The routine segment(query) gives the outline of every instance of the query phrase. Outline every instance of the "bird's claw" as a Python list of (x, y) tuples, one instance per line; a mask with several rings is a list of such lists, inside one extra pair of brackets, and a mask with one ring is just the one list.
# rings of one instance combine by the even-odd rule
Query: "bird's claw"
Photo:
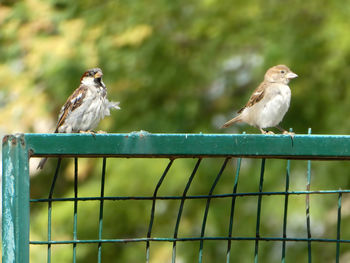
[(275, 133), (271, 131), (269, 131), (261, 130), (263, 134), (268, 135), (274, 135)]
[(295, 134), (294, 132), (283, 131), (284, 136), (285, 135), (290, 135), (293, 139)]
[(293, 141), (295, 133), (293, 132), (289, 132), (285, 130), (284, 132), (283, 130), (283, 134), (285, 135), (289, 135), (291, 139), (292, 143), (292, 147), (294, 144), (294, 139)]
[(90, 130), (86, 130), (88, 131), (81, 131), (78, 133), (85, 134), (91, 134), (95, 139), (96, 133), (97, 132)]

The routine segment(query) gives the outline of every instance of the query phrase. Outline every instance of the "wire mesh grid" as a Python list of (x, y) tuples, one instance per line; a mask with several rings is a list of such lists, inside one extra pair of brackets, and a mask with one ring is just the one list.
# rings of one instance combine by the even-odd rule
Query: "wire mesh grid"
[[(242, 156), (250, 157), (252, 152), (257, 152), (259, 156), (264, 156), (265, 150), (267, 158), (255, 159), (233, 157), (231, 148), (227, 154), (204, 154), (199, 147), (204, 144), (201, 136), (195, 154), (191, 153), (183, 158), (181, 154), (169, 152), (174, 148), (172, 144), (163, 152), (170, 153), (165, 156), (152, 152), (149, 157), (143, 157), (145, 152), (136, 152), (144, 148), (131, 145), (136, 149), (132, 156), (122, 153), (99, 155), (92, 158), (101, 158), (101, 170), (92, 176), (98, 180), (98, 193), (82, 194), (79, 179), (81, 174), (80, 157), (90, 157), (83, 154), (73, 154), (69, 148), (56, 150), (59, 157), (56, 168), (50, 179), (50, 185), (47, 189), (46, 197), (32, 197), (28, 199), (31, 213), (35, 212), (35, 206), (47, 206), (47, 217), (39, 220), (40, 237), (31, 234), (28, 243), (31, 251), (39, 247), (45, 249), (46, 257), (42, 254), (39, 262), (57, 262), (54, 257), (56, 247), (64, 247), (72, 262), (81, 262), (79, 254), (84, 245), (94, 250), (94, 258), (89, 258), (90, 262), (121, 262), (116, 258), (111, 259), (105, 251), (119, 248), (118, 252), (132, 244), (138, 244), (137, 252), (127, 249), (128, 254), (140, 253), (142, 260), (137, 261), (133, 260), (126, 262), (160, 262), (154, 255), (160, 244), (169, 244), (167, 262), (268, 262), (265, 256), (267, 247), (274, 255), (272, 262), (293, 262), (298, 256), (295, 251), (302, 251), (303, 260), (310, 262), (320, 262), (320, 256), (314, 254), (320, 252), (320, 244), (327, 245), (327, 256), (324, 262), (334, 261), (341, 262), (350, 242), (344, 223), (348, 216), (344, 202), (350, 191), (346, 189), (334, 189), (320, 190), (319, 185), (312, 187), (311, 160), (301, 161), (283, 157), (277, 161), (268, 149), (261, 151), (253, 139), (244, 149), (248, 149)], [(105, 191), (110, 183), (109, 165), (119, 161), (125, 157), (131, 162), (145, 158), (153, 157), (145, 160), (161, 160), (162, 173), (153, 175), (156, 180), (148, 184), (151, 188), (147, 195)], [(301, 157), (309, 156), (315, 160), (326, 158), (330, 161), (347, 159), (347, 139), (338, 143), (339, 138), (325, 140), (324, 144), (314, 143), (313, 139), (320, 140), (317, 136), (308, 138), (300, 136), (294, 142), (294, 146), (284, 154), (278, 153), (277, 160), (280, 156)], [(134, 206), (135, 202), (146, 204), (144, 208), (148, 212), (141, 218), (115, 217), (115, 224), (127, 228), (130, 220), (142, 224), (138, 229), (128, 236), (119, 235), (117, 231), (110, 234), (106, 219), (118, 211), (111, 211), (110, 203), (125, 204), (126, 210), (137, 209), (141, 206)], [(314, 197), (326, 198), (332, 196), (330, 207), (337, 209), (328, 212), (335, 217), (332, 233), (321, 234), (314, 229), (317, 224)], [(67, 157), (73, 157), (72, 196), (62, 196), (58, 194), (63, 176), (67, 169), (62, 169), (62, 162)], [(191, 160), (190, 167), (185, 175), (178, 179), (181, 190), (174, 194), (168, 191), (166, 181), (172, 177), (172, 172), (181, 160)], [(68, 204), (72, 206), (70, 234), (59, 235), (54, 225), (61, 219), (57, 210), (58, 204)], [(280, 190), (270, 189), (269, 184), (270, 177), (265, 176), (270, 167), (266, 168), (270, 162), (279, 162)], [(264, 228), (275, 216), (266, 209), (265, 203), (273, 204), (281, 215), (281, 221), (273, 226), (279, 231), (269, 232)], [(211, 183), (199, 194), (193, 190), (196, 181), (207, 168), (213, 166), (211, 176), (204, 178)], [(93, 239), (82, 234), (79, 229), (83, 224), (96, 220), (96, 230)], [(188, 220), (187, 216), (192, 207), (187, 204), (193, 201), (202, 201), (202, 206), (196, 206), (196, 220)], [(291, 174), (298, 172), (291, 169), (291, 164), (300, 163), (306, 164), (302, 169), (302, 176), (291, 178)], [(36, 149), (37, 157), (48, 156), (35, 140), (35, 147), (29, 143), (28, 149)], [(250, 136), (234, 141), (231, 137), (220, 142), (223, 147), (216, 147), (220, 150), (229, 142), (242, 144)], [(163, 216), (167, 230), (163, 233), (156, 231), (155, 225)], [(95, 203), (95, 209), (90, 210), (89, 214), (81, 214), (80, 207), (88, 203)], [(164, 213), (159, 213), (163, 202), (176, 202)], [(214, 219), (224, 230), (216, 233), (210, 224)], [(228, 216), (224, 218), (219, 214), (210, 219), (212, 212), (216, 213), (221, 209), (227, 210)], [(246, 162), (255, 167), (254, 173), (244, 174)], [(253, 222), (254, 230), (244, 234), (241, 228)], [(302, 178), (303, 189), (294, 189), (291, 185)], [(56, 145), (62, 145), (61, 137), (66, 140), (63, 134), (52, 138)], [(297, 230), (293, 226), (295, 220), (300, 220), (305, 228)], [(112, 176), (128, 176), (128, 185), (141, 178), (118, 174)], [(344, 146), (345, 150), (339, 154), (332, 145)], [(181, 231), (185, 225), (196, 230), (191, 232)], [(215, 242), (213, 257), (208, 257), (208, 250), (212, 249)], [(191, 250), (188, 257), (184, 257), (184, 248)], [(85, 136), (76, 136), (75, 140), (81, 139), (92, 140)], [(221, 206), (217, 209), (220, 200), (225, 200), (225, 207)], [(3, 221), (3, 233), (10, 230)], [(260, 145), (270, 138), (262, 136)], [(6, 176), (4, 186), (12, 184)], [(22, 207), (26, 203), (19, 203), (18, 211), (23, 211)], [(297, 217), (290, 212), (295, 213), (295, 206), (299, 206)], [(314, 147), (308, 152), (305, 142)], [(142, 187), (147, 178), (143, 178), (143, 182), (139, 182), (138, 187)], [(249, 219), (241, 215), (249, 210)], [(296, 243), (302, 248), (298, 250), (293, 249)], [(31, 215), (31, 225), (37, 220)], [(290, 143), (289, 139), (284, 137), (285, 144)], [(116, 143), (125, 152), (129, 150)], [(26, 155), (22, 154), (19, 159), (23, 161)], [(295, 204), (295, 197), (302, 201)], [(325, 145), (330, 152), (325, 154)], [(270, 137), (277, 141), (281, 137)], [(71, 147), (69, 142), (63, 147)], [(2, 238), (8, 243), (7, 236)], [(247, 190), (247, 181), (251, 186)], [(284, 148), (282, 140), (280, 149)], [(4, 192), (7, 196), (8, 186)], [(34, 141), (37, 137), (29, 137)], [(102, 146), (106, 148), (110, 142)], [(20, 235), (19, 239), (26, 242)], [(36, 186), (31, 182), (31, 188)], [(22, 222), (26, 227), (27, 221)], [(149, 145), (149, 141), (142, 142)], [(315, 183), (321, 180), (316, 178)], [(5, 208), (8, 206), (5, 199)], [(192, 151), (190, 146), (187, 151)]]
[[(47, 262), (52, 262), (51, 255), (52, 246), (67, 244), (72, 245), (73, 262), (77, 262), (77, 244), (95, 244), (97, 248), (97, 262), (102, 262), (102, 246), (107, 243), (125, 243), (136, 242), (145, 243), (145, 261), (150, 262), (151, 243), (162, 242), (172, 242), (171, 262), (176, 262), (178, 242), (193, 242), (198, 244), (198, 262), (204, 262), (205, 243), (209, 241), (217, 241), (221, 244), (226, 243), (225, 262), (232, 262), (231, 248), (233, 244), (237, 245), (241, 242), (247, 241), (254, 242), (254, 262), (258, 262), (261, 242), (270, 241), (281, 242), (280, 258), (282, 263), (286, 261), (287, 242), (302, 242), (307, 246), (308, 262), (312, 262), (312, 243), (320, 242), (334, 243), (335, 250), (334, 257), (339, 263), (341, 243), (349, 243), (350, 240), (341, 239), (341, 216), (342, 194), (350, 192), (349, 190), (337, 190), (315, 191), (310, 190), (311, 174), (311, 161), (307, 161), (306, 191), (289, 191), (290, 177), (290, 160), (288, 160), (285, 175), (285, 191), (267, 192), (263, 191), (266, 159), (261, 159), (260, 175), (257, 192), (238, 192), (240, 171), (242, 159), (238, 158), (236, 162), (236, 171), (233, 171), (234, 181), (231, 193), (223, 193), (214, 194), (217, 185), (231, 157), (223, 158), (220, 169), (215, 177), (207, 194), (203, 195), (187, 195), (203, 158), (198, 158), (185, 184), (182, 195), (159, 195), (158, 192), (176, 159), (170, 159), (154, 188), (153, 196), (105, 196), (106, 174), (106, 168), (107, 158), (102, 158), (101, 187), (99, 196), (87, 197), (78, 197), (78, 159), (74, 157), (74, 197), (66, 198), (54, 198), (54, 192), (59, 175), (61, 163), (61, 159), (58, 159), (56, 170), (54, 174), (48, 197), (41, 199), (31, 199), (30, 203), (47, 203), (48, 207), (47, 230), (47, 240), (37, 241), (30, 241), (30, 245), (47, 245)], [(148, 227), (143, 237), (113, 238), (104, 238), (103, 225), (104, 205), (106, 201), (116, 201), (119, 200), (127, 201), (144, 200), (151, 202), (150, 214)], [(311, 233), (310, 206), (310, 195), (333, 195), (337, 195), (337, 225), (336, 238), (314, 238)], [(264, 196), (282, 196), (284, 200), (283, 213), (282, 236), (276, 237), (261, 235), (261, 222), (262, 204)], [(78, 204), (83, 201), (99, 201), (98, 238), (86, 240), (77, 238), (77, 230)], [(246, 197), (256, 197), (256, 223), (254, 236), (236, 236), (234, 227), (235, 214), (240, 212), (236, 210), (236, 199)], [(56, 202), (73, 202), (73, 228), (72, 239), (66, 240), (53, 240), (52, 235), (52, 217), (53, 209), (51, 205)], [(178, 200), (179, 204), (177, 212), (173, 235), (168, 237), (156, 237), (152, 235), (158, 200)], [(227, 236), (206, 235), (206, 231), (208, 215), (211, 203), (215, 199), (231, 199), (229, 220), (227, 224)], [(205, 206), (201, 221), (196, 223), (200, 225), (200, 232), (199, 236), (183, 237), (179, 236), (179, 228), (182, 222), (183, 211), (185, 202), (191, 199), (198, 199), (205, 200)], [(306, 203), (305, 210), (305, 218), (306, 230), (305, 237), (295, 237), (287, 235), (288, 217), (288, 204), (290, 196), (305, 196)]]

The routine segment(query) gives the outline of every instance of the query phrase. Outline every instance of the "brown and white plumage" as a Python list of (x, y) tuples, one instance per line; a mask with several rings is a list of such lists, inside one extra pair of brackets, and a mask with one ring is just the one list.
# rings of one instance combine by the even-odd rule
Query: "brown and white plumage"
[[(107, 98), (107, 90), (105, 85), (102, 80), (103, 73), (101, 69), (97, 68), (93, 68), (85, 72), (81, 78), (80, 85), (67, 100), (60, 111), (58, 121), (56, 126), (55, 133), (73, 133), (91, 131), (96, 128), (102, 118), (110, 115), (110, 109), (120, 109), (119, 102), (110, 102)], [(37, 167), (42, 169), (45, 163), (47, 158), (43, 158)]]
[(259, 128), (262, 133), (267, 133), (263, 128), (276, 127), (285, 132), (279, 125), (289, 108), (291, 96), (291, 92), (288, 84), (290, 80), (298, 76), (290, 70), (286, 65), (277, 65), (267, 70), (263, 81), (253, 93), (245, 106), (238, 111), (239, 115), (225, 123), (222, 128), (228, 127), (237, 122), (244, 122), (256, 127)]

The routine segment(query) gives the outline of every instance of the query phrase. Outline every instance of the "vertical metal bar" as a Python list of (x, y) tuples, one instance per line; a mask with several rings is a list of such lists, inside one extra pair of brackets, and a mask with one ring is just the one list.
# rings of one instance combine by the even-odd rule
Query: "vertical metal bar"
[[(256, 232), (255, 251), (254, 262), (257, 263), (258, 261), (258, 250), (259, 246), (260, 230), (260, 223), (261, 209), (262, 199), (262, 195), (260, 195), (258, 196), (257, 215)], [(262, 159), (260, 176), (259, 189), (259, 193), (261, 193), (263, 189), (264, 172), (265, 166), (265, 159)]]
[(2, 159), (2, 216), (2, 263), (23, 262), (29, 262), (29, 218), (30, 214), (29, 201), (29, 187), (30, 183), (29, 176), (29, 167), (28, 152), (26, 148), (25, 136), (23, 134), (19, 135), (8, 135), (3, 138)]
[[(147, 236), (147, 238), (150, 238), (153, 225), (154, 218), (155, 208), (157, 193), (164, 179), (173, 163), (174, 160), (172, 158), (168, 164), (162, 175), (157, 184), (153, 195), (153, 200), (152, 204), (150, 220)], [(146, 261), (147, 263), (149, 262), (150, 250), (150, 243), (148, 240), (146, 243)]]
[[(48, 241), (51, 241), (52, 237), (51, 234), (52, 226), (51, 228), (52, 218), (52, 201), (49, 199), (52, 199), (55, 186), (58, 176), (62, 158), (58, 158), (57, 164), (55, 172), (52, 183), (51, 185), (48, 200), (49, 198), (48, 205)], [(47, 262), (50, 263), (51, 261), (51, 244), (48, 244)]]
[[(78, 200), (77, 202), (78, 194), (78, 159), (76, 158), (74, 158), (74, 198), (74, 207), (73, 226), (73, 240), (76, 241), (77, 239), (77, 212)], [(73, 243), (73, 262), (75, 263), (76, 261), (76, 243)]]
[[(202, 160), (203, 159), (199, 158), (190, 176), (183, 192), (178, 214), (174, 232), (174, 238), (175, 240), (178, 236), (178, 230), (182, 214), (184, 203), (185, 202), (187, 193), (195, 175)], [(175, 263), (176, 259), (176, 239), (173, 243), (172, 259), (172, 263)]]
[[(287, 161), (286, 177), (285, 196), (284, 210), (283, 225), (283, 238), (285, 239), (287, 236), (287, 232), (286, 234), (287, 228), (287, 221), (288, 203), (288, 197), (289, 197), (288, 193), (289, 189), (290, 171), (290, 160)], [(282, 263), (285, 263), (286, 242), (285, 240), (284, 240), (282, 242), (282, 260), (281, 258)]]
[[(310, 205), (309, 194), (306, 194), (306, 224), (307, 228), (308, 246), (308, 262), (310, 263), (312, 262), (311, 243), (311, 236), (310, 217)], [(309, 191), (310, 191), (311, 179), (311, 162), (312, 161), (308, 160), (307, 173), (307, 181), (306, 190)], [(309, 134), (311, 134), (311, 128), (309, 128), (308, 133)]]
[[(229, 226), (229, 230), (228, 237), (231, 238), (232, 236), (233, 222), (235, 206), (236, 196), (233, 196), (232, 198), (230, 216)], [(237, 192), (238, 182), (241, 164), (241, 158), (238, 158), (237, 161), (237, 165), (235, 178), (234, 182), (233, 193), (234, 194)], [(230, 253), (232, 240), (230, 239), (229, 238), (228, 242), (226, 259), (226, 263), (229, 263), (230, 261)]]
[[(206, 205), (204, 216), (202, 224), (201, 233), (201, 238), (205, 237), (204, 236), (209, 209), (211, 198), (211, 197), (216, 186), (227, 164), (230, 159), (230, 157), (229, 157), (227, 158), (226, 158), (218, 174), (215, 179), (215, 180), (208, 194), (208, 196), (209, 196), (207, 200)], [(202, 238), (200, 241), (199, 259), (199, 263), (202, 263), (203, 253), (204, 240)]]
[[(306, 217), (307, 235), (308, 239), (311, 239), (311, 235), (310, 218), (310, 205), (309, 194), (306, 194)], [(307, 174), (307, 181), (306, 190), (309, 191), (310, 191), (311, 173), (311, 162), (309, 159), (308, 163)], [(309, 263), (312, 262), (311, 245), (311, 240), (308, 240), (308, 261)]]
[[(101, 199), (100, 203), (99, 222), (99, 240), (103, 239), (102, 238), (103, 222), (103, 217), (104, 197), (105, 179), (106, 163), (106, 159), (104, 156), (103, 161), (102, 167), (101, 186), (101, 195), (100, 193)], [(98, 244), (98, 263), (101, 263), (102, 248), (102, 244), (100, 241)]]
[(341, 219), (341, 207), (342, 197), (342, 193), (340, 192), (338, 196), (338, 208), (337, 225), (337, 234), (336, 251), (336, 263), (339, 263), (340, 251), (340, 244), (339, 239), (340, 241)]

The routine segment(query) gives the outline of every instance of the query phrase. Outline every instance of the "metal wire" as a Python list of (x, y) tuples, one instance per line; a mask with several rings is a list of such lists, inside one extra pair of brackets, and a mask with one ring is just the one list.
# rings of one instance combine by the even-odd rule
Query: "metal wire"
[[(153, 196), (153, 200), (152, 204), (150, 220), (147, 236), (147, 238), (150, 238), (151, 236), (152, 229), (153, 225), (155, 209), (156, 201), (156, 197), (159, 189), (164, 179), (173, 163), (174, 160), (170, 160), (170, 161), (167, 166), (159, 180), (156, 186)], [(146, 262), (149, 262), (150, 252), (150, 243), (151, 242), (147, 241), (146, 246)]]
[(350, 240), (344, 239), (315, 238), (295, 238), (289, 237), (285, 238), (281, 237), (244, 237), (233, 237), (229, 238), (225, 236), (214, 236), (210, 237), (189, 237), (173, 238), (169, 237), (163, 238), (132, 238), (110, 239), (95, 239), (77, 240), (41, 241), (30, 241), (30, 244), (35, 245), (44, 245), (53, 244), (57, 245), (62, 244), (89, 244), (96, 243), (94, 244), (103, 243), (122, 243), (145, 242), (177, 242), (181, 241), (185, 242), (208, 241), (225, 241), (229, 240), (236, 241), (257, 241), (255, 240), (263, 241), (284, 242), (282, 241), (291, 242), (308, 242), (331, 243), (350, 243)]
[[(100, 194), (101, 198), (100, 202), (99, 221), (99, 225), (98, 236), (99, 240), (102, 240), (103, 221), (103, 215), (104, 201), (103, 196), (104, 198), (105, 179), (106, 167), (106, 158), (103, 158), (102, 168), (101, 185), (101, 189)], [(98, 244), (98, 263), (101, 263), (102, 251), (102, 244), (100, 241)]]
[[(207, 219), (208, 214), (209, 210), (210, 202), (212, 198), (212, 194), (217, 184), (220, 179), (223, 172), (230, 158), (226, 158), (218, 174), (215, 179), (209, 192), (203, 219), (201, 233), (201, 238), (203, 238), (204, 237)], [(199, 263), (201, 263), (202, 262), (203, 254), (204, 239), (201, 239), (200, 242), (199, 259)]]
[[(58, 158), (57, 164), (55, 172), (52, 183), (50, 189), (49, 194), (49, 198), (47, 199), (51, 200), (52, 198), (55, 186), (58, 176), (62, 158)], [(52, 201), (48, 201), (48, 242), (50, 242), (52, 237), (52, 232), (51, 234), (52, 226), (51, 228), (52, 218)], [(48, 245), (47, 262), (50, 263), (51, 261), (51, 244), (49, 243), (46, 244)]]
[[(288, 193), (289, 189), (290, 171), (290, 160), (288, 160), (287, 163), (286, 177), (285, 196), (283, 222), (283, 238), (286, 238), (287, 236), (287, 232), (286, 234), (287, 228), (287, 223), (288, 205), (288, 199), (289, 195)], [(282, 243), (282, 263), (285, 263), (286, 243), (285, 239)]]
[[(254, 262), (257, 263), (258, 261), (258, 251), (259, 247), (260, 231), (260, 223), (261, 209), (262, 199), (262, 195), (259, 195), (258, 198), (257, 209), (257, 213), (256, 232), (255, 249)], [(259, 193), (261, 193), (263, 188), (264, 175), (265, 165), (265, 159), (262, 159), (261, 165), (260, 176), (259, 189)]]
[[(252, 196), (263, 196), (286, 195), (314, 195), (333, 194), (344, 193), (342, 194), (350, 193), (350, 190), (342, 190), (321, 190), (299, 191), (290, 191), (286, 192), (284, 191), (268, 192), (270, 191), (262, 192), (248, 192), (224, 194), (203, 195), (190, 195), (186, 196), (186, 199), (206, 199), (210, 197), (215, 198), (239, 197)], [(108, 196), (104, 197), (88, 197), (68, 198), (56, 198), (34, 199), (30, 199), (30, 202), (34, 203), (39, 202), (67, 202), (76, 200), (79, 201), (99, 201), (103, 200), (114, 201), (126, 201), (131, 200), (135, 201), (152, 200), (181, 200), (182, 196), (129, 196)]]
[[(74, 158), (74, 194), (75, 200), (78, 196), (78, 159), (76, 158)], [(76, 199), (74, 202), (73, 222), (73, 239), (74, 241), (77, 240), (77, 212), (78, 202)], [(75, 263), (76, 261), (76, 244), (78, 243), (73, 243), (73, 262)]]
[(341, 225), (341, 207), (342, 197), (342, 193), (339, 193), (338, 200), (338, 206), (337, 223), (337, 234), (336, 251), (336, 263), (339, 263), (340, 251), (340, 244), (339, 239), (340, 241)]
[[(311, 235), (310, 218), (310, 195), (308, 194), (306, 194), (306, 219), (307, 235), (308, 239), (311, 239)], [(310, 191), (311, 179), (311, 162), (309, 159), (307, 166), (307, 179), (306, 190), (309, 191)], [(311, 263), (312, 261), (312, 260), (311, 241), (308, 241), (308, 262)], [(308, 131), (308, 134), (311, 134), (311, 127)]]
[[(229, 263), (230, 259), (231, 245), (232, 241), (230, 238), (232, 237), (234, 213), (235, 209), (236, 196), (232, 196), (231, 208), (230, 215), (229, 228), (228, 239), (227, 252), (226, 259), (226, 263)], [(237, 165), (236, 172), (233, 189), (233, 194), (236, 194), (238, 186), (238, 182), (241, 164), (241, 158), (238, 158), (237, 161)]]
[[(178, 231), (182, 214), (183, 210), (184, 203), (186, 199), (186, 196), (194, 177), (202, 160), (203, 159), (198, 159), (198, 160), (189, 178), (184, 190), (181, 201), (177, 218), (175, 226), (174, 235), (174, 239), (176, 239), (177, 239), (178, 235)], [(176, 240), (173, 243), (172, 262), (173, 263), (175, 263), (176, 259)]]

